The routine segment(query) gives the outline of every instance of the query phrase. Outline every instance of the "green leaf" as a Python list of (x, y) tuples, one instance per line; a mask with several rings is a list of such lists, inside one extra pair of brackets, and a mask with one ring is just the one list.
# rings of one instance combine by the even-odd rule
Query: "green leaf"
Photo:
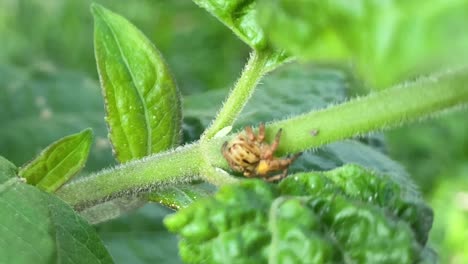
[(97, 65), (104, 95), (107, 113), (106, 120), (110, 129), (109, 136), (114, 148), (116, 157), (120, 162), (124, 162), (164, 150), (179, 144), (181, 125), (181, 111), (179, 93), (170, 72), (161, 55), (150, 41), (134, 26), (124, 18), (94, 3), (92, 7), (95, 24), (95, 50)]
[(291, 170), (293, 172), (313, 170), (317, 170), (321, 171), (333, 169), (349, 163), (357, 164), (380, 173), (390, 175), (396, 182), (405, 187), (406, 191), (414, 197), (419, 197), (419, 190), (410, 179), (410, 175), (406, 171), (401, 165), (373, 147), (367, 145), (357, 140), (344, 140), (344, 141), (332, 143), (322, 147), (314, 151), (307, 152), (302, 155), (300, 159), (293, 163)]
[[(256, 89), (252, 97), (244, 109), (235, 125), (236, 128), (241, 128), (246, 125), (250, 125), (261, 122), (266, 122), (280, 119), (310, 111), (314, 109), (323, 108), (330, 104), (346, 100), (347, 88), (354, 81), (346, 71), (342, 69), (330, 67), (320, 67), (312, 65), (288, 64), (265, 77), (258, 89)], [(196, 125), (198, 124), (192, 120), (199, 120), (203, 126), (209, 125), (215, 115), (216, 111), (221, 105), (226, 92), (222, 90), (216, 90), (189, 96), (184, 99), (184, 109), (186, 109), (185, 119)], [(210, 101), (205, 99), (210, 97)]]
[(44, 149), (52, 142), (58, 139), (82, 130), (87, 127), (91, 127), (94, 133), (95, 142), (90, 151), (89, 160), (84, 170), (89, 172), (109, 166), (113, 163), (110, 145), (106, 137), (106, 125), (104, 119), (103, 102), (97, 82), (81, 74), (60, 69), (50, 68), (45, 65), (26, 68), (18, 68), (0, 65), (0, 86), (6, 89), (0, 89), (0, 122), (3, 129), (0, 129), (0, 154), (8, 157), (14, 164), (25, 164)]
[(267, 43), (263, 31), (256, 20), (256, 0), (193, 0), (196, 4), (205, 9), (218, 19), (234, 32), (240, 39), (254, 49), (262, 49), (266, 47)]
[(326, 107), (332, 104), (338, 103), (346, 99), (348, 92), (347, 88), (353, 81), (352, 77), (346, 70), (334, 67), (321, 67), (314, 65), (290, 64), (275, 71), (271, 76), (267, 76), (260, 87), (256, 90), (251, 99), (244, 109), (242, 113), (239, 121), (236, 125), (240, 127), (261, 122), (267, 122), (286, 118)]
[(28, 183), (36, 186), (48, 192), (54, 192), (75, 175), (84, 167), (88, 157), (92, 141), (92, 129), (86, 129), (79, 133), (65, 137), (53, 143), (45, 149), (34, 159), (19, 169), (19, 176), (25, 178)]
[(1, 213), (0, 220), (0, 263), (7, 263), (113, 263), (111, 258), (94, 229), (90, 226), (66, 204), (54, 196), (22, 182), (20, 178), (16, 176), (16, 167), (0, 156), (0, 209)]
[(257, 22), (257, 11), (256, 9), (257, 1), (255, 0), (192, 0), (198, 5), (206, 10), (219, 20), (226, 26), (235, 33), (234, 34), (253, 49), (258, 51), (263, 50), (269, 50), (272, 54), (265, 64), (264, 72), (268, 72), (274, 69), (283, 63), (291, 59), (290, 55), (283, 51), (282, 49), (274, 50), (269, 46), (265, 37), (263, 30)]
[(155, 202), (175, 210), (187, 207), (196, 200), (212, 195), (214, 191), (214, 187), (210, 185), (201, 183), (202, 184), (186, 184), (170, 185), (144, 195), (138, 196), (126, 196), (110, 200), (103, 203), (99, 203), (93, 206), (80, 211), (80, 215), (86, 219), (90, 224), (97, 224), (111, 220), (142, 206), (149, 202)]
[(259, 20), (274, 47), (283, 49), (300, 58), (307, 60), (336, 61), (352, 61), (364, 77), (379, 88), (383, 88), (420, 73), (434, 71), (442, 66), (448, 66), (464, 62), (467, 55), (466, 48), (468, 37), (464, 34), (468, 17), (465, 11), (468, 6), (468, 0), (445, 1), (441, 0), (432, 1), (430, 5), (426, 5), (426, 1), (385, 1), (369, 0), (349, 1), (337, 0), (321, 1), (299, 0), (283, 0), (275, 1), (261, 0), (257, 8)]
[[(188, 263), (221, 263), (232, 262), (255, 263), (302, 263), (306, 258), (309, 263), (416, 263), (425, 255), (425, 241), (418, 241), (418, 234), (421, 230), (414, 228), (413, 224), (422, 215), (401, 213), (410, 207), (415, 210), (428, 207), (423, 203), (416, 203), (401, 194), (405, 192), (405, 187), (394, 183), (390, 177), (377, 175), (353, 164), (326, 173), (301, 173), (289, 176), (278, 185), (268, 184), (261, 180), (245, 180), (239, 184), (222, 187), (214, 197), (197, 201), (190, 206), (165, 219), (166, 227), (181, 236), (180, 249), (182, 259)], [(429, 230), (424, 230), (426, 237)]]
[(0, 188), (0, 193), (6, 190), (9, 186), (17, 181), (21, 181), (21, 179), (16, 177), (18, 169), (16, 168), (14, 164), (4, 158), (4, 157), (0, 156), (0, 183), (2, 184)]
[(431, 228), (433, 220), (433, 214), (432, 209), (425, 204), (421, 197), (410, 184), (408, 180), (402, 182), (402, 177), (398, 178), (394, 176), (390, 177), (370, 172), (356, 165), (349, 164), (347, 165), (330, 171), (324, 172), (324, 175), (343, 190), (346, 194), (362, 202), (371, 201), (376, 205), (385, 209), (392, 214), (407, 222), (414, 231), (415, 236), (418, 242), (423, 245), (427, 242), (429, 232)]
[(196, 185), (194, 184), (185, 184), (181, 185), (175, 185), (169, 186), (157, 192), (153, 192), (148, 195), (148, 200), (162, 204), (170, 208), (177, 210), (184, 208), (188, 206), (195, 201), (201, 198), (207, 197), (211, 195), (212, 191), (208, 189), (208, 187), (201, 184)]
[(166, 208), (153, 204), (149, 204), (128, 215), (125, 215), (110, 221), (96, 225), (97, 231), (111, 254), (114, 258), (116, 263), (128, 264), (126, 263), (139, 264), (153, 263), (164, 264), (178, 264), (182, 262), (178, 256), (177, 241), (175, 236), (167, 231), (162, 222), (163, 217), (173, 211)]

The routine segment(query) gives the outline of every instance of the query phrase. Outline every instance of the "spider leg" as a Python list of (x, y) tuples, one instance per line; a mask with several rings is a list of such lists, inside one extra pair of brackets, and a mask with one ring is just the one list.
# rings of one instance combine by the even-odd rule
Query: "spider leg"
[(279, 144), (280, 138), (282, 133), (282, 129), (279, 129), (272, 144), (264, 150), (262, 157), (262, 159), (272, 159), (273, 155), (277, 148)]
[(256, 138), (254, 132), (253, 134), (252, 127), (250, 126), (246, 126), (245, 129), (246, 134), (248, 139), (252, 142), (255, 141)]
[(262, 123), (259, 125), (258, 136), (258, 141), (259, 143), (263, 142), (263, 141), (265, 137), (265, 125), (266, 124)]
[(286, 168), (286, 170), (285, 168), (281, 174), (279, 174), (275, 175), (266, 179), (267, 182), (272, 182), (281, 180), (287, 176), (288, 168)]
[(301, 152), (295, 154), (291, 157), (289, 157), (285, 159), (277, 160), (277, 165), (273, 168), (275, 169), (279, 169), (283, 167), (284, 167), (284, 169), (282, 173), (277, 175), (275, 175), (266, 179), (269, 182), (278, 181), (286, 177), (288, 172), (289, 166), (291, 164), (303, 153)]
[(271, 145), (271, 150), (273, 154), (276, 150), (279, 144), (280, 138), (282, 133), (282, 129), (279, 129), (275, 137), (275, 139), (273, 143)]
[(291, 163), (295, 161), (298, 157), (302, 155), (302, 152), (299, 152), (293, 155), (293, 156), (289, 158), (291, 161)]

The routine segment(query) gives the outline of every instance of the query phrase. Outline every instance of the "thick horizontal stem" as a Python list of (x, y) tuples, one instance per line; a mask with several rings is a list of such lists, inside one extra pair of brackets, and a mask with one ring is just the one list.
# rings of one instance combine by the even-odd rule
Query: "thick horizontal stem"
[(306, 150), (336, 141), (365, 134), (369, 132), (400, 126), (409, 122), (427, 117), (443, 110), (468, 103), (468, 67), (455, 70), (448, 71), (429, 77), (410, 82), (359, 98), (354, 99), (342, 104), (277, 122), (272, 123), (267, 126), (267, 138), (271, 139), (276, 133), (278, 129), (283, 128), (283, 132), (278, 152), (280, 154), (297, 152)]
[(79, 210), (107, 200), (121, 196), (126, 196), (152, 190), (173, 184), (188, 182), (197, 178), (206, 167), (206, 163), (200, 154), (199, 145), (191, 144), (172, 151), (147, 157), (142, 159), (129, 162), (76, 181), (64, 186), (56, 192), (59, 197)]

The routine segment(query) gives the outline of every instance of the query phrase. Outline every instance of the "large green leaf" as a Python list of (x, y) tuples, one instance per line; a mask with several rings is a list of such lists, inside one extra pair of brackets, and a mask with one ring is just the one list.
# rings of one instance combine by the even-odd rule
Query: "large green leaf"
[(94, 229), (90, 226), (66, 204), (61, 200), (30, 185), (24, 183), (16, 174), (16, 167), (0, 156), (0, 209), (1, 213), (0, 218), (0, 263), (112, 263), (112, 260)]
[(84, 166), (87, 160), (92, 141), (92, 130), (87, 129), (79, 133), (65, 137), (53, 143), (44, 150), (34, 159), (19, 169), (19, 176), (25, 178), (28, 183), (36, 186), (48, 192), (52, 192), (56, 190), (80, 171)]
[(180, 250), (182, 259), (188, 263), (227, 263), (231, 262), (254, 263), (306, 263), (349, 263), (416, 263), (423, 258), (425, 244), (432, 218), (425, 218), (426, 214), (432, 217), (432, 213), (422, 201), (417, 202), (403, 195), (406, 187), (394, 183), (392, 178), (382, 175), (378, 175), (355, 165), (349, 165), (324, 173), (303, 173), (292, 175), (284, 180), (278, 185), (268, 184), (261, 180), (246, 180), (239, 184), (224, 187), (212, 198), (200, 200), (164, 220), (169, 229), (181, 235)]
[[(109, 136), (113, 144), (116, 156), (119, 162), (125, 162), (132, 159), (139, 158), (165, 150), (175, 146), (180, 143), (182, 117), (179, 94), (175, 83), (161, 55), (145, 36), (129, 22), (120, 16), (98, 5), (93, 5), (92, 9), (95, 19), (95, 45), (97, 63), (106, 102), (107, 115), (106, 119), (109, 126)], [(187, 205), (187, 197), (201, 197), (207, 195), (204, 190), (188, 185), (182, 185), (159, 191), (151, 196), (156, 201), (170, 207)]]
[(96, 226), (98, 232), (104, 243), (114, 258), (116, 263), (120, 263), (124, 264), (128, 263), (137, 264), (153, 263), (168, 264), (177, 264), (181, 263), (177, 253), (177, 241), (176, 237), (167, 231), (162, 223), (162, 218), (172, 210), (153, 204), (149, 204), (128, 215), (124, 216)]
[(282, 0), (274, 1), (262, 0), (258, 6), (259, 19), (267, 35), (275, 47), (283, 49), (303, 59), (327, 61), (352, 61), (364, 77), (379, 88), (384, 88), (421, 72), (432, 71), (441, 67), (441, 65), (448, 66), (466, 61), (468, 39), (466, 31), (468, 1), (464, 0), (447, 1), (443, 0), (432, 1), (429, 6), (426, 1), (412, 1), (392, 0), (388, 1), (368, 0), (347, 1), (343, 0)]
[(170, 72), (161, 55), (150, 41), (134, 26), (124, 18), (94, 3), (92, 7), (95, 24), (95, 51), (97, 64), (104, 96), (107, 113), (106, 120), (109, 127), (109, 137), (113, 145), (116, 157), (121, 163), (167, 149), (179, 143), (181, 126), (181, 113), (179, 93)]
[(18, 68), (0, 65), (0, 120), (2, 129), (0, 129), (0, 154), (7, 157), (16, 164), (23, 164), (29, 161), (52, 142), (58, 139), (89, 127), (93, 129), (96, 143), (91, 147), (89, 162), (84, 170), (91, 171), (105, 167), (112, 163), (111, 149), (106, 136), (106, 126), (104, 120), (103, 102), (97, 82), (81, 74), (58, 69), (44, 65), (40, 67)]

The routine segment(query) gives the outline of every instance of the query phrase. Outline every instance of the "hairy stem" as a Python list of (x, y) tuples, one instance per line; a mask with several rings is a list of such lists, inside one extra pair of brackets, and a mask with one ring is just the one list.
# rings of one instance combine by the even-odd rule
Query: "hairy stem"
[(202, 136), (201, 140), (209, 140), (218, 132), (225, 127), (232, 125), (252, 94), (266, 70), (266, 65), (272, 54), (270, 51), (253, 51), (248, 62), (236, 84), (230, 93), (223, 106), (210, 126), (205, 131)]
[[(342, 104), (288, 119), (268, 124), (266, 128), (267, 140), (271, 140), (279, 128), (284, 128), (278, 151), (278, 155), (294, 152), (303, 151), (331, 142), (359, 135), (373, 131), (401, 125), (411, 121), (423, 118), (442, 110), (468, 104), (468, 68), (446, 72), (430, 78), (425, 78), (360, 98), (355, 99)], [(205, 140), (167, 152), (127, 163), (66, 185), (57, 191), (57, 195), (70, 204), (78, 208), (83, 208), (109, 199), (134, 193), (143, 193), (155, 188), (189, 181), (200, 178), (215, 185), (228, 184), (237, 181), (219, 168), (229, 170), (229, 166), (221, 154), (221, 147), (223, 142), (231, 139), (233, 135), (224, 137)]]
[(355, 99), (339, 105), (301, 115), (290, 119), (272, 123), (267, 126), (267, 138), (272, 139), (280, 127), (284, 130), (278, 150), (278, 154), (292, 153), (309, 149), (329, 143), (374, 131), (400, 126), (409, 122), (427, 117), (441, 110), (468, 103), (468, 67), (455, 70), (448, 71), (407, 83), (360, 98)]
[(148, 192), (169, 185), (188, 182), (197, 178), (206, 169), (207, 164), (200, 152), (199, 145), (191, 144), (172, 151), (147, 157), (142, 159), (129, 162), (108, 170), (104, 170), (96, 174), (71, 183), (64, 186), (56, 192), (59, 197), (71, 205), (80, 210), (116, 197)]

